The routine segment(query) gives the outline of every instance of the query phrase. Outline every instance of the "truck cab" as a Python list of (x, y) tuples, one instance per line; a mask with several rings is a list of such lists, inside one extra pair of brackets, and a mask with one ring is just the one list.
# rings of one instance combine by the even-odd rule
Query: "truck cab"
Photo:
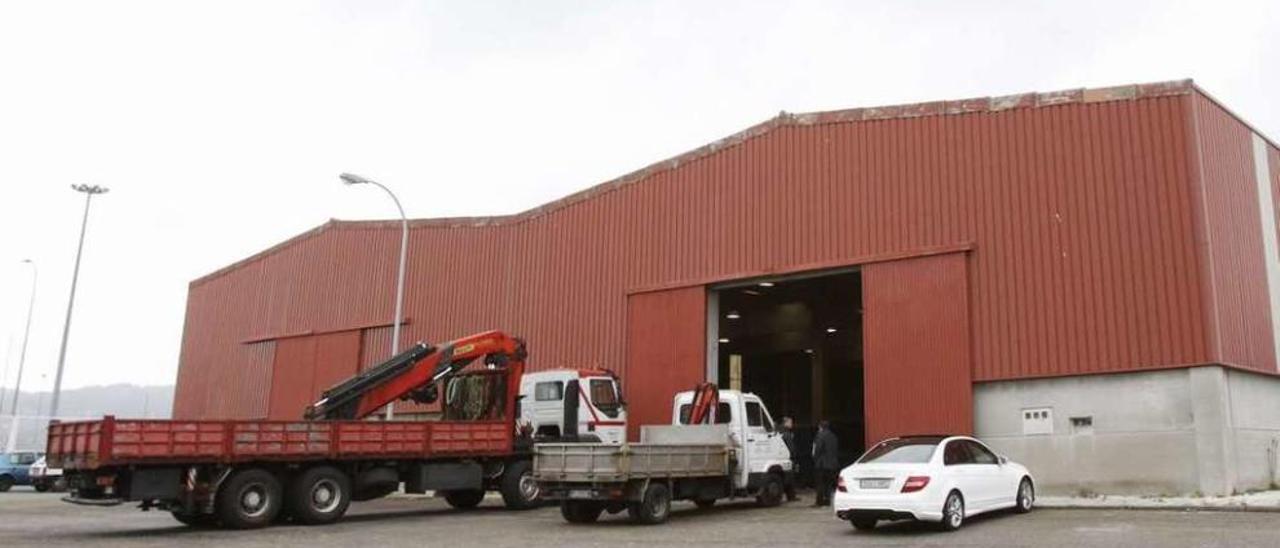
[[(757, 395), (736, 390), (720, 390), (718, 403), (711, 416), (711, 423), (727, 425), (731, 442), (740, 450), (739, 465), (733, 473), (733, 482), (735, 489), (758, 490), (771, 474), (782, 474), (786, 482), (793, 482), (793, 473), (790, 453), (764, 403)], [(692, 390), (676, 394), (674, 398), (672, 424), (681, 425), (688, 424), (695, 394)]]
[(619, 445), (626, 440), (626, 412), (617, 377), (611, 371), (596, 369), (558, 369), (523, 374), (520, 387), (520, 420), (531, 429), (536, 440), (557, 441), (588, 441)]

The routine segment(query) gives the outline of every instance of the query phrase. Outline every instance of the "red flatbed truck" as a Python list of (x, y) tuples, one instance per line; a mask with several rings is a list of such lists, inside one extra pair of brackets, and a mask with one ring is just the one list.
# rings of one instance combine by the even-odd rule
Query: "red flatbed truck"
[[(330, 389), (305, 411), (305, 420), (126, 420), (108, 416), (100, 420), (50, 423), (47, 450), (49, 466), (63, 468), (72, 492), (64, 501), (81, 504), (110, 505), (138, 501), (140, 508), (168, 511), (183, 524), (244, 528), (263, 527), (284, 516), (303, 524), (321, 524), (340, 520), (351, 502), (386, 496), (403, 485), (408, 493), (438, 492), (454, 507), (466, 508), (478, 506), (487, 490), (499, 490), (508, 508), (528, 508), (536, 503), (538, 491), (531, 472), (532, 434), (518, 424), (519, 393), (526, 355), (523, 341), (493, 330), (435, 346), (421, 344)], [(361, 421), (396, 400), (434, 401), (442, 388), (445, 396), (439, 421)], [(462, 370), (481, 357), (485, 366)]]

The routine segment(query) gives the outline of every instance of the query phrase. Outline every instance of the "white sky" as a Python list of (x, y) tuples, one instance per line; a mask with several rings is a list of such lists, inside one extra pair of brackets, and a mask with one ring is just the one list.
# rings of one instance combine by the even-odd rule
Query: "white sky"
[(967, 2), (656, 2), (230, 2), (73, 2), (0, 0), (0, 368), (12, 361), (2, 384), (12, 385), (30, 280), (23, 258), (36, 260), (41, 274), (23, 388), (51, 387), (83, 201), (68, 185), (87, 182), (112, 188), (93, 202), (64, 387), (114, 382), (171, 383), (175, 376), (188, 281), (333, 218), (392, 218), (394, 207), (377, 189), (342, 187), (335, 176), (346, 170), (376, 178), (397, 191), (411, 217), (513, 213), (590, 186), (763, 121), (781, 110), (796, 112), (1175, 79), (1190, 77), (1273, 138), (1280, 138), (1280, 2)]

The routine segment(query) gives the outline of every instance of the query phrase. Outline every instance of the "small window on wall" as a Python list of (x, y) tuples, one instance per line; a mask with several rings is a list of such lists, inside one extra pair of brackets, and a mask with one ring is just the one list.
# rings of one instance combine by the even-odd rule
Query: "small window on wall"
[(1021, 414), (1023, 435), (1049, 435), (1053, 434), (1053, 417), (1051, 408), (1029, 408), (1021, 410)]
[(563, 399), (563, 382), (559, 381), (552, 381), (550, 382), (543, 382), (535, 384), (535, 401), (558, 401)]

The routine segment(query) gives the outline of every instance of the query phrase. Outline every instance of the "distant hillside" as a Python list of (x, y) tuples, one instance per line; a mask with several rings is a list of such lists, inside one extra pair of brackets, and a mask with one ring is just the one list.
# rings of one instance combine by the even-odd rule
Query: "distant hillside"
[[(161, 386), (138, 386), (130, 383), (62, 390), (59, 415), (64, 420), (93, 417), (109, 414), (121, 417), (144, 418), (168, 418), (171, 414), (174, 389), (173, 385)], [(35, 449), (43, 447), (51, 392), (22, 392), (18, 399), (19, 426), (17, 448), (22, 449)], [(9, 411), (13, 394), (11, 388), (3, 388), (2, 406), (0, 404), (0, 448), (7, 443), (12, 420)]]

